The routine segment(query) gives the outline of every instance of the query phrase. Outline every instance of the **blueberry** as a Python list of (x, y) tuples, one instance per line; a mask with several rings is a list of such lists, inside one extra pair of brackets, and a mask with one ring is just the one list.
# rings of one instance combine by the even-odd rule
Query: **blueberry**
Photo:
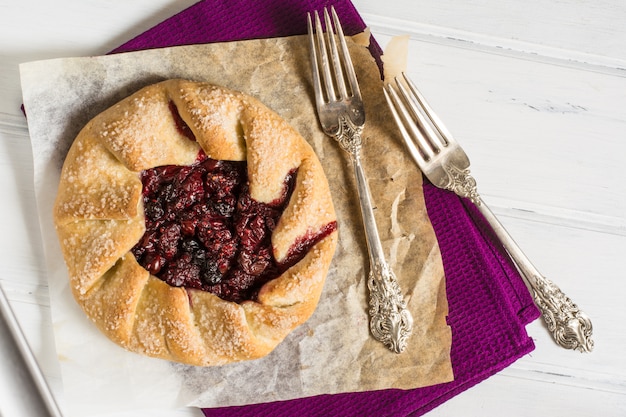
[(201, 271), (201, 278), (206, 284), (213, 285), (217, 284), (221, 282), (223, 278), (216, 263), (211, 259), (207, 259), (204, 263), (203, 267)]

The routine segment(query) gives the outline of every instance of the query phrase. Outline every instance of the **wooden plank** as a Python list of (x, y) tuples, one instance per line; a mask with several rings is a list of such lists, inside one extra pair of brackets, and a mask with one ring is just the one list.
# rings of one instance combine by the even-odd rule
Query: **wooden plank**
[(626, 49), (623, 44), (626, 37), (626, 3), (619, 0), (582, 1), (576, 0), (529, 0), (521, 2), (516, 0), (480, 0), (470, 2), (459, 0), (425, 1), (427, 0), (382, 2), (374, 0), (357, 0), (353, 3), (358, 7), (367, 23), (407, 31), (407, 28), (417, 28), (421, 31), (440, 34), (445, 37), (460, 39), (476, 43), (487, 43), (503, 48), (512, 48), (532, 53), (549, 51), (553, 54), (567, 54), (603, 62), (611, 62), (624, 69), (626, 60)]
[(428, 417), (438, 417), (461, 416), (467, 417), (494, 416), (520, 417), (535, 416), (592, 416), (621, 417), (626, 415), (626, 392), (616, 393), (568, 385), (558, 384), (548, 381), (543, 382), (523, 377), (499, 374), (474, 387), (429, 413)]

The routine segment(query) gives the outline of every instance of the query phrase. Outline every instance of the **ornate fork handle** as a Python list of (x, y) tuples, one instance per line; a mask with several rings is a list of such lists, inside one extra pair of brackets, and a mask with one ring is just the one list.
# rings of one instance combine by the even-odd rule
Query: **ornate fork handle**
[(469, 173), (469, 169), (461, 170), (448, 164), (445, 169), (449, 176), (449, 184), (445, 188), (469, 199), (476, 204), (479, 210), (489, 223), (518, 268), (526, 284), (531, 291), (535, 303), (542, 313), (543, 318), (556, 343), (565, 348), (586, 352), (591, 352), (595, 344), (591, 338), (592, 332), (592, 324), (590, 318), (565, 294), (553, 282), (541, 275), (522, 251), (504, 227), (480, 197), (476, 189), (476, 181)]
[(347, 118), (341, 116), (339, 130), (335, 137), (341, 148), (350, 154), (355, 174), (360, 205), (363, 219), (370, 261), (370, 271), (368, 276), (370, 328), (373, 337), (381, 342), (393, 352), (400, 353), (406, 348), (409, 337), (412, 331), (412, 317), (403, 298), (400, 287), (394, 274), (385, 259), (376, 224), (368, 185), (362, 167), (360, 157), (362, 127), (356, 126)]

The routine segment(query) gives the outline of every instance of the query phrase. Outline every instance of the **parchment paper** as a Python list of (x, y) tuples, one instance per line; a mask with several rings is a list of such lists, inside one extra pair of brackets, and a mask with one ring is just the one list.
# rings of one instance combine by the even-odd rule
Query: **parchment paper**
[[(350, 47), (366, 107), (363, 163), (375, 203), (375, 211), (386, 255), (400, 282), (415, 323), (407, 350), (398, 356), (370, 337), (368, 325), (367, 251), (352, 169), (347, 155), (320, 130), (314, 107), (307, 38), (293, 37), (177, 47), (98, 57), (57, 59), (20, 65), (24, 101), (33, 148), (35, 187), (48, 270), (53, 325), (64, 384), (66, 408), (71, 417), (138, 408), (175, 408), (187, 405), (210, 407), (267, 402), (323, 394), (392, 388), (409, 389), (451, 381), (453, 377), (449, 356), (451, 335), (445, 320), (448, 310), (443, 269), (439, 249), (424, 206), (420, 173), (405, 153), (384, 100), (378, 67), (365, 47), (351, 43)], [(312, 144), (328, 177), (338, 217), (339, 243), (318, 307), (311, 319), (292, 333), (273, 353), (259, 360), (213, 368), (192, 367), (137, 355), (126, 351), (109, 341), (88, 320), (72, 298), (51, 215), (63, 159), (74, 137), (89, 119), (145, 85), (175, 77), (210, 82), (254, 95), (292, 124)]]

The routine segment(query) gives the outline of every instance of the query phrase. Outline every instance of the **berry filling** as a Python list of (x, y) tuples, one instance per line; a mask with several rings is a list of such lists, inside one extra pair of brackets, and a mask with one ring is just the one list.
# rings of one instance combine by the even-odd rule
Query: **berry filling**
[(195, 164), (187, 166), (162, 166), (142, 171), (140, 175), (143, 185), (143, 198), (146, 223), (146, 232), (132, 250), (138, 262), (153, 275), (173, 286), (198, 289), (210, 292), (228, 301), (238, 302), (255, 299), (261, 286), (301, 260), (311, 247), (336, 229), (336, 222), (332, 222), (317, 233), (304, 236), (293, 245), (285, 261), (279, 264), (272, 254), (271, 235), (293, 191), (296, 172), (291, 172), (285, 179), (285, 187), (282, 196), (269, 204), (260, 203), (251, 198), (248, 187), (247, 166), (245, 162), (212, 160), (201, 151)]
[(184, 121), (180, 115), (179, 111), (175, 104), (171, 101), (169, 101), (168, 106), (175, 123), (178, 132), (192, 141), (196, 141), (195, 135), (191, 129)]

